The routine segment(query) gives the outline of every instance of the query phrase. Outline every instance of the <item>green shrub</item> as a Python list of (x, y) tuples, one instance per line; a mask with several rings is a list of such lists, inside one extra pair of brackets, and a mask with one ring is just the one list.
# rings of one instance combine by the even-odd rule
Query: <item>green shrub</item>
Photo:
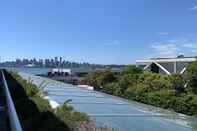
[(139, 80), (138, 81), (139, 83), (143, 83), (147, 85), (149, 85), (150, 88), (154, 90), (159, 90), (164, 88), (167, 89), (171, 88), (172, 85), (171, 84), (169, 76), (165, 75), (158, 74), (149, 72), (145, 72), (139, 76)]
[(140, 84), (136, 85), (138, 86), (133, 86), (128, 88), (126, 92), (127, 95), (129, 99), (133, 99), (141, 102), (146, 101), (143, 99), (146, 99), (146, 96), (149, 91), (150, 90), (148, 85)]
[[(127, 66), (121, 73), (116, 75), (113, 81), (112, 77), (108, 77), (111, 79), (104, 79), (107, 75), (103, 72), (95, 72), (88, 76), (88, 80), (89, 79), (93, 86), (100, 87), (96, 90), (102, 91), (109, 94), (118, 96), (129, 99), (163, 108), (172, 110), (189, 115), (197, 115), (197, 94), (196, 96), (197, 90), (197, 61), (188, 66), (188, 72), (185, 76), (177, 74), (169, 75), (158, 74), (149, 72), (143, 72), (134, 66)], [(184, 88), (187, 83), (189, 88)], [(107, 72), (108, 75), (112, 73)]]
[(185, 86), (184, 88), (185, 82), (182, 75), (178, 74), (174, 74), (170, 76), (171, 84), (172, 82), (172, 87), (176, 92), (176, 94), (179, 94), (184, 92), (185, 90)]
[(23, 123), (23, 127), (25, 131), (71, 131), (70, 127), (69, 127), (62, 121), (54, 115), (55, 114), (49, 111), (46, 112), (43, 112), (38, 114), (34, 116), (33, 116), (24, 122)]
[(68, 125), (69, 125), (70, 128), (74, 130), (78, 125), (79, 127), (79, 123), (83, 122), (87, 123), (91, 122), (90, 121), (89, 117), (85, 114), (83, 113), (75, 112), (72, 107), (68, 106), (65, 103), (64, 105), (57, 108), (55, 112), (56, 112), (57, 117)]
[(127, 91), (127, 88), (130, 86), (135, 86), (137, 84), (139, 75), (137, 74), (123, 74), (125, 75), (120, 75), (118, 81), (119, 84), (121, 88), (121, 89), (123, 93), (126, 89)]
[(175, 102), (175, 96), (173, 91), (169, 90), (163, 90), (165, 89), (158, 91), (156, 91), (148, 93), (146, 101), (146, 103), (159, 107), (165, 108), (166, 109), (170, 109), (174, 106)]
[(123, 70), (121, 73), (121, 75), (132, 74), (132, 75), (137, 74), (141, 74), (142, 72), (142, 70), (134, 65), (127, 65)]
[(102, 88), (105, 84), (110, 83), (116, 81), (116, 78), (115, 73), (111, 72), (110, 70), (106, 70), (104, 71), (98, 71), (91, 73), (87, 75), (86, 80), (89, 84), (90, 85), (97, 89), (98, 90)]
[[(84, 113), (77, 112), (73, 110), (73, 108), (66, 105), (61, 106), (56, 109), (58, 110), (53, 110), (50, 105), (48, 101), (44, 99), (42, 94), (41, 94), (39, 89), (36, 85), (32, 84), (32, 82), (30, 79), (27, 81), (22, 78), (17, 74), (15, 72), (11, 72), (10, 74), (6, 72), (6, 77), (9, 77), (8, 81), (9, 87), (14, 87), (14, 88), (10, 90), (12, 95), (16, 97), (13, 97), (18, 115), (22, 124), (23, 130), (26, 131), (68, 131), (72, 130), (74, 131), (80, 127), (81, 123), (85, 123), (85, 127), (89, 127), (93, 123), (90, 123), (90, 118)], [(97, 130), (97, 129), (94, 124), (93, 125), (92, 129)]]
[(197, 107), (197, 96), (191, 93), (186, 93), (188, 94), (183, 94), (179, 97), (177, 97), (177, 99), (176, 106), (174, 106), (175, 110), (174, 108), (175, 111), (183, 113), (189, 115), (197, 115), (197, 109), (196, 111)]
[(115, 83), (109, 83), (104, 86), (102, 90), (103, 91), (109, 94), (119, 96), (122, 94), (121, 89), (119, 84), (114, 82)]
[(51, 110), (52, 110), (50, 105), (48, 101), (49, 100), (46, 100), (39, 96), (35, 96), (31, 98), (33, 100), (37, 107), (40, 113), (41, 112), (45, 112)]
[(187, 71), (187, 76), (186, 74), (187, 78), (189, 87), (190, 88), (192, 92), (197, 94), (197, 61), (194, 62), (189, 65), (188, 64)]
[(23, 121), (32, 117), (38, 113), (38, 110), (36, 104), (31, 100), (27, 98), (23, 98), (21, 99), (17, 99), (15, 103), (15, 106), (17, 110), (18, 115), (20, 120)]

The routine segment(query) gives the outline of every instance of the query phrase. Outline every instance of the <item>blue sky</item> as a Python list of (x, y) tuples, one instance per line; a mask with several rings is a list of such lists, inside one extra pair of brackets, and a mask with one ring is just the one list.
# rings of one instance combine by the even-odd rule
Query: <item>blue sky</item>
[(12, 60), (16, 58), (30, 58), (34, 57), (39, 58), (51, 58), (57, 56), (63, 56), (65, 59), (73, 61), (97, 63), (102, 64), (134, 64), (136, 59), (140, 59), (154, 57), (170, 57), (182, 54), (189, 56), (197, 55), (197, 0), (19, 0), (15, 1), (9, 0), (5, 1), (0, 1), (0, 43), (1, 47), (0, 55), (2, 60)]

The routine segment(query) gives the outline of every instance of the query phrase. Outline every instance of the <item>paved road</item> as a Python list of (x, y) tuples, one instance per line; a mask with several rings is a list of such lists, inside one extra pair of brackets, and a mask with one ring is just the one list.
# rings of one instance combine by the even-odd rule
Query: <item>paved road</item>
[(103, 93), (92, 91), (84, 90), (71, 85), (60, 82), (55, 81), (40, 77), (24, 73), (19, 73), (23, 78), (27, 79), (31, 78), (35, 84), (39, 85), (41, 82), (45, 81), (49, 82), (46, 89), (48, 93), (50, 99), (62, 104), (66, 101), (69, 101), (70, 105), (74, 106), (74, 109), (78, 111), (87, 113), (91, 118), (95, 119), (98, 125), (106, 125), (110, 127), (114, 127), (120, 131), (196, 131), (191, 126), (197, 124), (197, 121), (187, 116), (166, 111), (161, 109), (130, 101), (125, 100), (120, 98), (108, 95)]

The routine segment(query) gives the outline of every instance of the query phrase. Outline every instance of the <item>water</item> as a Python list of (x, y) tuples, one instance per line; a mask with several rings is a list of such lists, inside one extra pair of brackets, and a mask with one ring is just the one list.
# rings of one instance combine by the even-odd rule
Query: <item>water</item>
[[(31, 78), (35, 84), (39, 85), (43, 81), (48, 81), (49, 83), (46, 88), (46, 90), (50, 99), (55, 101), (59, 103), (59, 104), (63, 104), (66, 100), (72, 100), (68, 103), (73, 106), (75, 110), (87, 113), (93, 120), (94, 118), (98, 125), (106, 125), (110, 127), (114, 127), (120, 131), (195, 131), (196, 129), (194, 128), (197, 124), (196, 118), (193, 118), (172, 112), (150, 106), (132, 101), (127, 101), (127, 100), (105, 94), (100, 92), (84, 90), (68, 84), (63, 83), (36, 76), (25, 73), (20, 73), (21, 76), (26, 79)], [(27, 69), (24, 70), (27, 72)], [(31, 73), (33, 72), (28, 72)]]
[(25, 67), (21, 68), (13, 67), (8, 67), (10, 68), (5, 68), (9, 70), (14, 70), (18, 72), (23, 72), (36, 75), (44, 75), (48, 73), (48, 72), (52, 70), (52, 68), (29, 68)]

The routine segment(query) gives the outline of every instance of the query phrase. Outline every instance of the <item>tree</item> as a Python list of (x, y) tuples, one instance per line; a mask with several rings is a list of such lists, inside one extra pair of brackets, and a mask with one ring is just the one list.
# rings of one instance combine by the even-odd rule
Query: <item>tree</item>
[(197, 61), (194, 62), (189, 65), (188, 64), (187, 71), (187, 78), (189, 83), (188, 84), (189, 88), (193, 91), (191, 92), (197, 93)]
[(104, 72), (103, 70), (101, 77), (102, 83), (103, 85), (108, 83), (113, 82), (117, 79), (116, 78), (113, 72), (110, 71), (112, 70), (105, 70)]
[(129, 99), (133, 99), (139, 101), (140, 102), (144, 102), (146, 98), (146, 96), (150, 89), (148, 85), (141, 83), (138, 84), (134, 86), (129, 87), (126, 91), (126, 95)]
[(104, 92), (105, 92), (112, 95), (120, 96), (122, 94), (121, 89), (118, 83), (112, 82), (114, 83), (109, 83), (104, 86), (103, 88)]
[(140, 73), (141, 75), (142, 71), (142, 70), (133, 65), (129, 65), (125, 67), (119, 76), (119, 83), (121, 87), (122, 91), (122, 92), (126, 90), (127, 90), (128, 87), (134, 85), (138, 84), (137, 83), (137, 81)]
[(150, 89), (155, 90), (165, 89), (169, 88), (167, 89), (171, 88), (171, 83), (168, 75), (164, 75), (155, 73), (147, 72), (143, 72), (145, 73), (141, 74), (138, 80), (138, 83), (144, 83), (144, 84), (149, 86)]
[(123, 92), (125, 91), (129, 88), (127, 87), (134, 86), (137, 84), (138, 79), (138, 75), (134, 74), (127, 74), (119, 76), (119, 81), (118, 81), (122, 91)]
[(104, 70), (106, 71), (98, 71), (91, 73), (87, 75), (86, 79), (89, 84), (97, 89), (98, 89), (102, 88), (105, 84), (110, 83), (116, 81), (116, 77), (114, 73), (109, 70)]
[(178, 94), (183, 93), (185, 90), (184, 85), (185, 83), (182, 75), (178, 74), (173, 74), (171, 77), (172, 87), (175, 91), (177, 95)]
[(101, 86), (101, 85), (100, 74), (101, 76), (100, 72), (91, 72), (93, 73), (89, 73), (86, 77), (86, 81), (89, 82), (87, 83), (97, 89), (98, 88), (102, 87)]
[(138, 69), (135, 65), (129, 65), (125, 67), (121, 73), (121, 75), (130, 74), (138, 74), (142, 73), (142, 71), (139, 67)]

